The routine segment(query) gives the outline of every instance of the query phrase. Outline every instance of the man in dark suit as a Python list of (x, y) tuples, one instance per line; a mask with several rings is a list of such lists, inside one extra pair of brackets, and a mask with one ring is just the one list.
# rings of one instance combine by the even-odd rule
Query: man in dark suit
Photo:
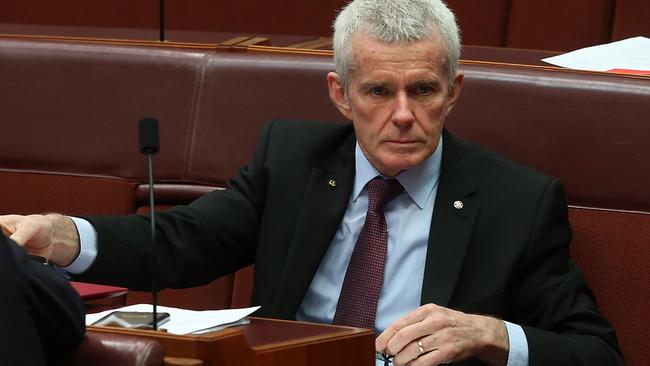
[(85, 333), (84, 316), (84, 307), (77, 293), (70, 286), (67, 280), (59, 270), (27, 255), (24, 249), (0, 234), (0, 290), (3, 298), (0, 302), (0, 325), (2, 325), (2, 335), (0, 339), (0, 358), (3, 365), (33, 365), (61, 364), (71, 356), (80, 343)]
[[(274, 122), (263, 130), (255, 156), (224, 191), (213, 192), (189, 205), (158, 214), (158, 262), (163, 286), (181, 287), (201, 284), (255, 262), (254, 304), (263, 306), (259, 315), (372, 327), (379, 333), (375, 347), (393, 358), (394, 364), (433, 365), (444, 363), (510, 365), (619, 365), (622, 361), (611, 326), (599, 315), (592, 295), (578, 270), (568, 259), (568, 246), (571, 236), (563, 190), (559, 182), (450, 135), (442, 126), (459, 97), (464, 75), (456, 71), (460, 50), (458, 31), (453, 14), (438, 0), (355, 0), (340, 13), (335, 24), (334, 46), (337, 71), (327, 75), (331, 100), (353, 124), (340, 126), (306, 122)], [(136, 289), (149, 288), (149, 223), (143, 216), (72, 219), (58, 215), (1, 218), (0, 223), (31, 251), (42, 253), (80, 275), (80, 279), (124, 285)]]

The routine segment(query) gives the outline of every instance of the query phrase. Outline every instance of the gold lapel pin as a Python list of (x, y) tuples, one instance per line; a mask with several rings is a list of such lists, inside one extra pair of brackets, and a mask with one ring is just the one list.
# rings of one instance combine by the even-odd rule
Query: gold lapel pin
[(329, 180), (328, 184), (332, 187), (336, 187), (337, 183), (335, 180)]
[(462, 209), (464, 206), (463, 202), (458, 200), (453, 203), (453, 207), (458, 210)]

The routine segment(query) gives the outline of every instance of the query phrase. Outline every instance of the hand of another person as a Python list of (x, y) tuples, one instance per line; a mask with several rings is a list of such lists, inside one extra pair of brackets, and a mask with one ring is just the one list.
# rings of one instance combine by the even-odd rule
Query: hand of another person
[(423, 366), (444, 364), (462, 360), (473, 357), (478, 358), (492, 365), (507, 365), (509, 346), (507, 330), (503, 321), (498, 319), (486, 316), (467, 314), (432, 304), (426, 304), (413, 311), (394, 322), (376, 339), (376, 350), (394, 356), (393, 361), (395, 365)]
[(80, 246), (78, 233), (74, 222), (68, 217), (58, 214), (48, 214), (46, 215), (30, 215), (26, 216), (16, 215), (12, 215), (0, 216), (0, 226), (4, 234), (8, 236), (22, 246), (31, 254), (47, 258), (54, 263), (61, 266), (68, 266), (78, 255)]

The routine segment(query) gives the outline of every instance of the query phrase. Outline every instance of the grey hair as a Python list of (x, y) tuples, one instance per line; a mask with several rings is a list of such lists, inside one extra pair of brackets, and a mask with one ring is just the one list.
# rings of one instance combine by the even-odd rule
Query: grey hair
[(354, 67), (354, 60), (352, 59), (350, 42), (354, 35), (361, 32), (386, 43), (405, 43), (430, 38), (436, 33), (440, 35), (446, 48), (445, 62), (447, 67), (449, 86), (453, 85), (460, 54), (460, 33), (454, 14), (442, 0), (354, 0), (344, 7), (338, 15), (334, 23), (333, 47), (337, 73), (347, 91), (349, 73)]

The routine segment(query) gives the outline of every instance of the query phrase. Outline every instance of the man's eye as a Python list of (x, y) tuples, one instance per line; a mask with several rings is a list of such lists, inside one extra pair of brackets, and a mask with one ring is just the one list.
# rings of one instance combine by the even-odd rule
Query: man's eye
[(433, 93), (433, 88), (430, 86), (425, 85), (421, 85), (416, 87), (416, 91), (418, 95), (429, 95)]
[(370, 89), (370, 93), (375, 96), (381, 96), (386, 94), (386, 89), (383, 87), (373, 87)]

